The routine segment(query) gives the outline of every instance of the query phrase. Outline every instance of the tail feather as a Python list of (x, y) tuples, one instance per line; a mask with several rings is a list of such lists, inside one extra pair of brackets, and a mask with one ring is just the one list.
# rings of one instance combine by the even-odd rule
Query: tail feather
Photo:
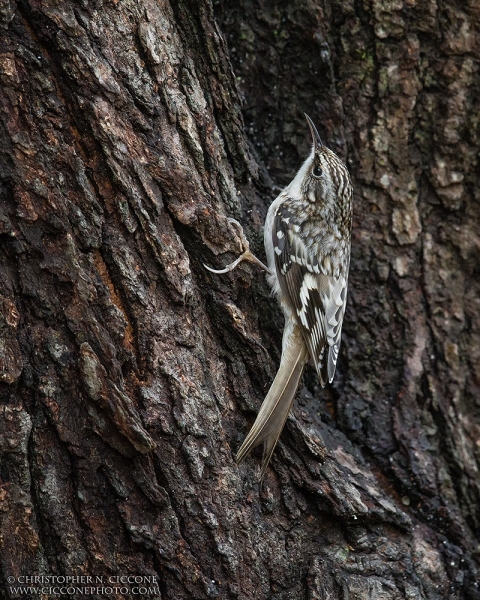
[(238, 463), (256, 446), (264, 441), (264, 449), (261, 474), (262, 479), (286, 421), (306, 362), (308, 357), (306, 348), (298, 330), (295, 328), (290, 334), (284, 345), (280, 367), (267, 395), (260, 409), (255, 422), (238, 452), (236, 459)]

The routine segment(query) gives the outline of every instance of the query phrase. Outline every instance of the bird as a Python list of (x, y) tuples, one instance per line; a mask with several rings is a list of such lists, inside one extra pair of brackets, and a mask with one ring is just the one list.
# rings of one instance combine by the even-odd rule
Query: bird
[(235, 220), (229, 219), (238, 229), (244, 248), (243, 255), (222, 270), (215, 270), (205, 265), (213, 273), (227, 273), (245, 260), (255, 263), (267, 272), (267, 280), (283, 311), (285, 319), (280, 366), (251, 429), (236, 455), (236, 461), (240, 462), (256, 446), (263, 442), (264, 446), (260, 480), (264, 478), (270, 460), (291, 408), (305, 365), (310, 361), (315, 368), (322, 388), (333, 381), (340, 348), (342, 326), (345, 312), (350, 258), (353, 202), (353, 188), (347, 167), (337, 155), (324, 145), (312, 119), (304, 112), (312, 138), (311, 152), (291, 182), (270, 205), (265, 221), (264, 240), (268, 266), (264, 264), (251, 252), (241, 225)]

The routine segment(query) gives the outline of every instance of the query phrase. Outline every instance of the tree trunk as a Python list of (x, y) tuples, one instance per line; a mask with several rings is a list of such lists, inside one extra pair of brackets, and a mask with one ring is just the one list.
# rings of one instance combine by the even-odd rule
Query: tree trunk
[[(73, 587), (91, 586), (90, 597), (186, 599), (479, 599), (480, 460), (480, 216), (477, 159), (479, 132), (479, 2), (357, 0), (272, 2), (189, 0), (55, 1), (2, 0), (0, 7), (0, 184), (0, 457), (1, 586), (5, 597), (76, 597), (77, 592), (54, 590), (68, 576)], [(268, 205), (293, 176), (310, 149), (304, 110), (317, 124), (326, 144), (346, 160), (355, 188), (351, 275), (341, 354), (334, 384), (322, 391), (310, 367), (261, 488), (258, 483), (259, 451), (238, 467), (233, 457), (249, 428), (279, 364), (283, 319), (261, 273), (246, 265), (223, 277), (208, 273), (202, 263), (220, 267), (237, 256), (242, 247), (227, 217), (240, 219), (255, 252), (262, 257), (262, 224)], [(37, 585), (41, 592), (18, 591), (21, 585)]]

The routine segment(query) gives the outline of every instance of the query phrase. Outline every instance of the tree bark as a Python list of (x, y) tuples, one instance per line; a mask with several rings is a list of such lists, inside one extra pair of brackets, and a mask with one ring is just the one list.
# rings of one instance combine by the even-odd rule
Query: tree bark
[[(480, 441), (480, 199), (478, 189), (479, 91), (478, 1), (350, 0), (276, 2), (188, 0), (61, 1), (3, 0), (0, 4), (0, 308), (0, 583), (7, 598), (29, 596), (15, 589), (29, 577), (92, 577), (93, 598), (132, 597), (132, 580), (113, 594), (104, 588), (121, 586), (118, 578), (136, 574), (147, 588), (142, 597), (169, 599), (479, 599)], [(262, 224), (268, 205), (293, 176), (308, 152), (309, 136), (303, 110), (315, 120), (326, 144), (346, 160), (356, 189), (351, 272), (341, 354), (334, 384), (322, 391), (310, 367), (261, 488), (258, 482), (259, 452), (237, 467), (233, 457), (249, 428), (279, 364), (283, 319), (261, 273), (246, 265), (223, 277), (208, 273), (202, 263), (222, 266), (238, 255), (242, 247), (228, 216), (241, 220), (254, 251), (262, 257)], [(44, 579), (43, 598), (59, 597)]]

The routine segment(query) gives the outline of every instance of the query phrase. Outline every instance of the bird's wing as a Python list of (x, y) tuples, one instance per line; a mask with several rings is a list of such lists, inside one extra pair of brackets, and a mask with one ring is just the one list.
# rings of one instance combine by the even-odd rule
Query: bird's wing
[(284, 208), (280, 208), (276, 214), (272, 231), (276, 270), (280, 287), (286, 300), (297, 319), (311, 358), (314, 363), (322, 386), (333, 380), (340, 346), (341, 332), (346, 303), (347, 287), (347, 274), (336, 277), (322, 273), (323, 267), (322, 256), (313, 256), (308, 250), (293, 226), (291, 214)]

